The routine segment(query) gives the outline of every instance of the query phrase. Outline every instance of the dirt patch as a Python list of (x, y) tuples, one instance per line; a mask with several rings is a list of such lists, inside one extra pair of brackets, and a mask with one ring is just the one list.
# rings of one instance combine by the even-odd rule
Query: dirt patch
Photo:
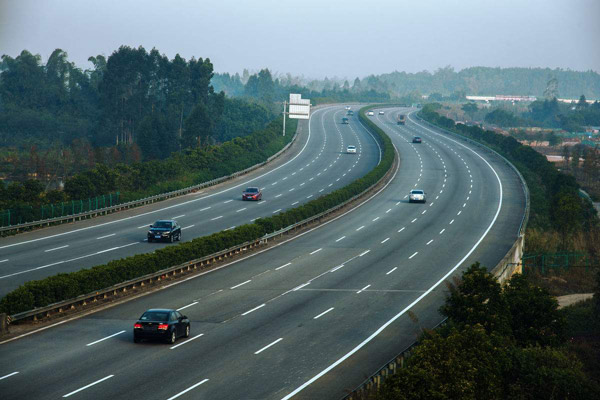
[(594, 296), (594, 293), (580, 293), (578, 294), (572, 294), (560, 296), (556, 298), (559, 304), (559, 309), (590, 299)]

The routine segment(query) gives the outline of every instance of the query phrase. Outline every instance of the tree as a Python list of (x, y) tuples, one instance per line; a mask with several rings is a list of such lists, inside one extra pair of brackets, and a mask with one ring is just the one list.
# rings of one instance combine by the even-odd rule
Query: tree
[(87, 176), (83, 175), (76, 175), (65, 182), (64, 190), (71, 199), (75, 200), (86, 199), (95, 196), (95, 188), (93, 183)]
[(600, 397), (599, 389), (586, 377), (581, 363), (572, 355), (562, 349), (535, 346), (522, 349), (513, 349), (511, 360), (512, 367), (510, 376), (504, 377), (508, 391), (505, 398), (516, 399), (591, 399)]
[(565, 192), (560, 192), (555, 198), (551, 212), (553, 224), (562, 236), (563, 247), (566, 244), (568, 236), (575, 231), (579, 229), (582, 221), (582, 206), (580, 200), (576, 194)]
[(586, 100), (586, 97), (582, 94), (579, 99), (577, 103), (576, 108), (578, 110), (583, 110), (587, 109), (589, 105), (588, 104)]
[(546, 290), (531, 284), (523, 274), (515, 274), (506, 286), (502, 294), (506, 301), (511, 318), (511, 326), (512, 334), (519, 345), (524, 347), (529, 346), (558, 346), (565, 342), (564, 334), (565, 322), (563, 317), (558, 310), (558, 302)]
[(468, 115), (470, 116), (471, 120), (475, 119), (474, 118), (474, 114), (478, 111), (478, 107), (476, 103), (469, 102), (462, 105), (461, 109)]
[(185, 147), (200, 147), (209, 144), (209, 137), (211, 137), (213, 126), (207, 107), (203, 102), (198, 102), (188, 117), (185, 121), (185, 128), (183, 133), (182, 142)]
[(488, 335), (481, 325), (467, 326), (462, 329), (452, 328), (447, 336), (434, 332), (425, 335), (408, 360), (408, 365), (386, 380), (378, 398), (387, 400), (420, 399), (503, 399), (503, 377), (509, 363), (504, 340), (495, 335)]
[(471, 325), (480, 324), (489, 332), (496, 332), (500, 334), (510, 334), (510, 319), (509, 310), (505, 300), (502, 295), (502, 290), (500, 285), (494, 277), (483, 267), (477, 262), (469, 267), (463, 274), (458, 285), (450, 285), (450, 293), (440, 311), (444, 315), (448, 317), (452, 322), (460, 325)]

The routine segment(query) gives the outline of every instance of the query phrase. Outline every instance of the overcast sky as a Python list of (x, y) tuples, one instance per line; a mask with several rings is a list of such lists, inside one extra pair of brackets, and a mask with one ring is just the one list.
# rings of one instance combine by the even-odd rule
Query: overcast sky
[(271, 71), (318, 78), (338, 76), (351, 78), (396, 71), (416, 72), (435, 69), (449, 65), (458, 70), (471, 66), (510, 67), (544, 67), (600, 71), (600, 0), (385, 0), (381, 1), (329, 0), (224, 0), (208, 1), (174, 0), (164, 1), (142, 0), (0, 0), (0, 53), (15, 57), (24, 49), (42, 56), (44, 63), (54, 49), (61, 48), (69, 54), (69, 59), (82, 68), (90, 68), (89, 56), (101, 54), (108, 56), (121, 45), (154, 47), (171, 58), (177, 53), (186, 58), (210, 58), (217, 72), (240, 72), (245, 68), (252, 70), (268, 67)]

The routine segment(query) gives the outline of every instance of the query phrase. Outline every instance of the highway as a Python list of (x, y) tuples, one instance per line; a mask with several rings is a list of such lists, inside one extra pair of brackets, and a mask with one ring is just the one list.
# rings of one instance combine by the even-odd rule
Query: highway
[[(277, 161), (246, 176), (200, 192), (154, 204), (72, 224), (52, 227), (7, 238), (0, 239), (0, 297), (27, 281), (39, 279), (62, 272), (69, 272), (102, 264), (112, 260), (147, 252), (173, 244), (161, 243), (147, 243), (145, 238), (149, 225), (158, 219), (176, 219), (182, 227), (183, 241), (248, 223), (260, 217), (270, 216), (303, 203), (344, 186), (371, 170), (379, 160), (378, 144), (354, 116), (348, 125), (340, 123), (346, 112), (343, 106), (331, 106), (315, 110), (310, 121), (310, 130), (306, 121), (302, 121), (298, 138), (290, 150)], [(248, 186), (260, 186), (263, 191), (263, 201), (257, 202), (241, 201), (241, 191)], [(345, 154), (346, 145), (357, 145), (357, 155)]]
[[(444, 281), (476, 261), (492, 268), (510, 248), (516, 238), (526, 202), (518, 177), (504, 162), (482, 150), (421, 125), (410, 115), (406, 126), (396, 126), (395, 116), (410, 110), (390, 107), (372, 117), (392, 139), (402, 160), (391, 182), (370, 200), (331, 221), (280, 244), (219, 269), (185, 280), (160, 291), (0, 345), (0, 392), (5, 399), (30, 398), (65, 398), (82, 399), (139, 397), (153, 399), (339, 399), (416, 339), (421, 329), (434, 326), (442, 319), (437, 311), (445, 295)], [(132, 325), (142, 312), (151, 307), (178, 308), (192, 320), (192, 336), (171, 346), (159, 343), (132, 343)], [(311, 136), (333, 138), (339, 125), (312, 125)], [(415, 188), (425, 189), (429, 200), (423, 204), (407, 203), (408, 190)], [(378, 160), (376, 146), (366, 150), (367, 137), (361, 137), (363, 161), (369, 156), (371, 168)], [(338, 156), (342, 137), (321, 162), (322, 170)], [(410, 143), (415, 134), (424, 138), (421, 144)], [(345, 146), (348, 142), (351, 131), (341, 132)]]

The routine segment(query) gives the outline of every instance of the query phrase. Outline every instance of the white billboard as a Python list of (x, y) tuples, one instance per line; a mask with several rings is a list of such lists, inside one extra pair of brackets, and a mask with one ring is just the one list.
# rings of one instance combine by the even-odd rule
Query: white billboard
[(301, 94), (290, 94), (290, 97), (288, 113), (289, 118), (300, 119), (309, 119), (310, 113), (310, 99), (301, 99)]

